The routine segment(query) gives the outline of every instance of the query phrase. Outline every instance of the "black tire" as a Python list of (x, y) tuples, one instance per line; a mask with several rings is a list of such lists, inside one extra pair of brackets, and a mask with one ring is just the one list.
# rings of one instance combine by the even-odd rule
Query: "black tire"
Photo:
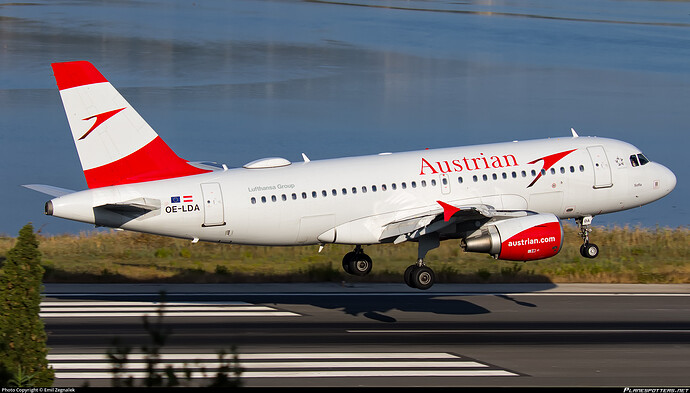
[(365, 276), (371, 271), (372, 267), (372, 261), (370, 257), (366, 254), (360, 253), (351, 258), (348, 264), (349, 273), (358, 276)]
[(581, 253), (587, 258), (591, 259), (596, 258), (599, 254), (599, 249), (597, 245), (592, 243), (589, 243), (584, 245), (581, 249)]
[(432, 269), (428, 267), (424, 266), (418, 268), (413, 271), (412, 276), (412, 281), (416, 289), (426, 290), (432, 287), (435, 281), (435, 275)]
[(356, 256), (356, 254), (353, 250), (352, 252), (348, 252), (343, 258), (342, 262), (342, 266), (344, 271), (349, 274), (353, 274), (350, 270), (350, 261), (354, 259)]
[(408, 286), (412, 288), (416, 288), (412, 279), (412, 277), (413, 271), (418, 267), (415, 265), (411, 265), (405, 270), (404, 275), (404, 281)]

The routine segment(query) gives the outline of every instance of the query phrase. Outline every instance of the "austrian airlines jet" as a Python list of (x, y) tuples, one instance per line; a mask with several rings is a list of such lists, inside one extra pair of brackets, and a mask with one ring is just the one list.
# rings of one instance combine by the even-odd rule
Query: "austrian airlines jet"
[(354, 245), (354, 249), (343, 257), (342, 266), (347, 273), (361, 276), (371, 272), (372, 260), (362, 249), (363, 244), (418, 242), (418, 260), (404, 271), (404, 281), (411, 287), (428, 290), (435, 281), (434, 272), (423, 262), (427, 252), (439, 246), (441, 240), (458, 239), (464, 251), (490, 254), (500, 260), (526, 261), (552, 257), (561, 250), (564, 235), (560, 219), (575, 218), (583, 241), (580, 251), (584, 257), (595, 258), (600, 250), (588, 240), (593, 216), (637, 207), (661, 198), (675, 189), (676, 177), (668, 168), (648, 160), (638, 148), (618, 140), (580, 136), (572, 129), (572, 137), (492, 144), (312, 161), (303, 154), (303, 162), (290, 162), (282, 158), (263, 158), (234, 169), (208, 162), (191, 162), (178, 157), (94, 66), (86, 61), (52, 64), (57, 83), (89, 189), (77, 192), (47, 185), (25, 186), (56, 197), (45, 204), (45, 214), (107, 227), (210, 242), (261, 245), (305, 245), (337, 243)]

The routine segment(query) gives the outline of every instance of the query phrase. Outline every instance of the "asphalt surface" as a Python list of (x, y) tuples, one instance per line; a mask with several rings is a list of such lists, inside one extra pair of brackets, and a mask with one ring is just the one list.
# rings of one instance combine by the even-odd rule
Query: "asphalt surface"
[(87, 380), (91, 386), (111, 386), (110, 363), (104, 355), (117, 337), (120, 347), (132, 347), (131, 376), (143, 377), (145, 364), (140, 360), (141, 347), (152, 342), (142, 325), (143, 313), (155, 322), (162, 289), (166, 291), (163, 324), (170, 334), (162, 351), (167, 357), (164, 362), (181, 367), (199, 362), (198, 367), (213, 367), (218, 351), (235, 347), (244, 370), (242, 376), (245, 386), (614, 386), (688, 387), (690, 377), (690, 285), (631, 285), (553, 284), (473, 285), (437, 284), (429, 291), (412, 290), (401, 284), (243, 284), (221, 285), (90, 285), (47, 284), (42, 310), (51, 349), (51, 361), (59, 376), (54, 386), (80, 386)]

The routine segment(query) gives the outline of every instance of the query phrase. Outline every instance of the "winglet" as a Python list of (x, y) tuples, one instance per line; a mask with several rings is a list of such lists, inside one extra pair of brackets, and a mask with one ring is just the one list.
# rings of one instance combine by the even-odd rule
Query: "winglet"
[(575, 128), (571, 128), (571, 130), (573, 138), (578, 138), (579, 136), (575, 130), (573, 129)]
[(452, 216), (456, 213), (461, 210), (461, 209), (443, 202), (438, 200), (437, 199), (437, 203), (439, 203), (443, 209), (444, 211), (444, 221), (449, 221)]

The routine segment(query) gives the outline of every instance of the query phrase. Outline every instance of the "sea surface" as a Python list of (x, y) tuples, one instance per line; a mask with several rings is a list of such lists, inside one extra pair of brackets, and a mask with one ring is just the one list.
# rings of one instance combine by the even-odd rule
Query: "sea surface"
[(42, 215), (46, 196), (19, 186), (36, 183), (83, 190), (86, 185), (49, 63), (76, 60), (91, 60), (178, 154), (186, 159), (215, 161), (235, 167), (261, 157), (278, 156), (299, 162), (304, 151), (312, 160), (346, 156), (563, 136), (569, 136), (571, 126), (580, 134), (622, 139), (639, 147), (651, 159), (672, 168), (679, 180), (676, 189), (666, 198), (641, 208), (596, 217), (593, 224), (611, 226), (673, 227), (688, 226), (690, 106), (690, 1), (607, 0), (359, 1), (236, 0), (40, 1), (0, 3), (0, 233), (14, 235), (27, 221), (46, 234), (89, 232), (94, 227)]

